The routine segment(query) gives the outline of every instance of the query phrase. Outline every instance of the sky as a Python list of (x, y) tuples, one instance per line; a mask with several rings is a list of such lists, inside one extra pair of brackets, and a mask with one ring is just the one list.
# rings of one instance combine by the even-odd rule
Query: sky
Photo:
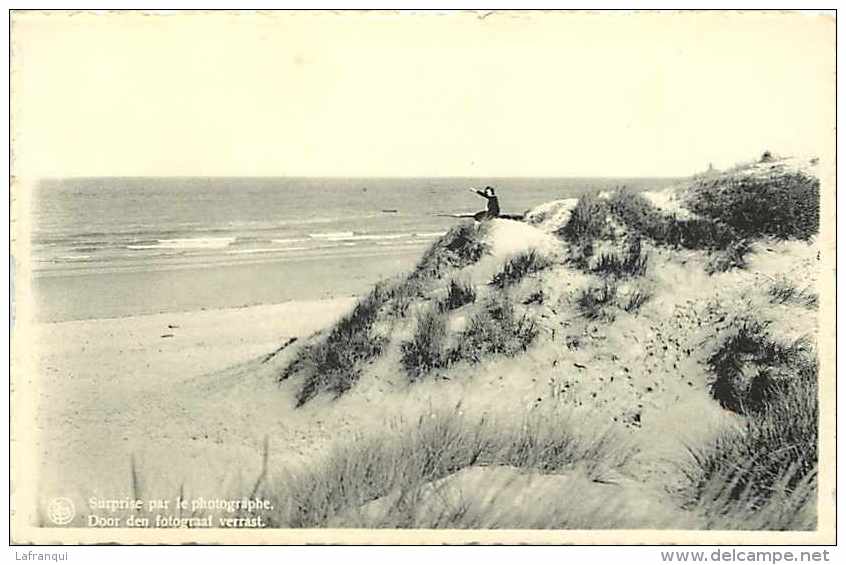
[(490, 13), (265, 13), (76, 14), (26, 12), (12, 18), (12, 122), (13, 174), (19, 177), (110, 176), (679, 176), (752, 159), (766, 150), (788, 155), (833, 152), (835, 95), (835, 20), (822, 15), (766, 13)]

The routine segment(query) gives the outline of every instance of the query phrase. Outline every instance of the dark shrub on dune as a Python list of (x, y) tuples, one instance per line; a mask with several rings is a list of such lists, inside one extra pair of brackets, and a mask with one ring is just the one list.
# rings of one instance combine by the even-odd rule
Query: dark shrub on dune
[(340, 320), (323, 339), (302, 348), (294, 359), (285, 369), (279, 377), (280, 382), (296, 374), (304, 373), (304, 380), (297, 395), (297, 405), (301, 406), (321, 392), (330, 392), (337, 397), (351, 388), (359, 379), (363, 365), (381, 354), (384, 344), (384, 338), (374, 335), (372, 330), (380, 308), (384, 305), (389, 295), (384, 285), (377, 285), (374, 290), (357, 304), (351, 313)]
[(799, 288), (794, 284), (784, 278), (776, 280), (772, 283), (768, 291), (772, 303), (782, 304), (793, 303), (809, 309), (815, 309), (818, 307), (819, 297), (817, 293), (810, 288)]
[[(774, 237), (780, 239), (809, 239), (819, 231), (819, 180), (802, 173), (779, 173), (766, 176), (748, 176), (736, 172), (715, 177), (709, 176), (696, 179), (687, 194), (686, 204), (697, 216), (688, 218), (674, 217), (660, 210), (644, 196), (623, 188), (615, 190), (606, 200), (594, 194), (580, 198), (567, 223), (558, 233), (576, 246), (575, 263), (586, 269), (593, 252), (594, 240), (608, 236), (607, 217), (609, 213), (634, 233), (649, 238), (657, 244), (693, 250), (704, 250), (713, 253), (706, 268), (711, 274), (745, 267), (747, 254), (752, 250), (751, 240), (763, 237)], [(599, 257), (598, 270), (604, 273), (625, 270), (621, 262), (609, 255)]]
[(385, 313), (389, 316), (395, 318), (405, 318), (414, 302), (423, 296), (423, 286), (421, 281), (409, 277), (390, 282), (382, 283), (385, 296)]
[(628, 293), (624, 294), (618, 289), (618, 281), (613, 278), (606, 278), (599, 284), (584, 288), (576, 295), (576, 307), (580, 315), (589, 320), (600, 320), (612, 323), (616, 317), (616, 309), (620, 308), (629, 313), (634, 314), (652, 297), (652, 293), (645, 288), (637, 287), (630, 289)]
[(614, 276), (619, 278), (632, 277), (639, 277), (646, 274), (648, 262), (648, 254), (643, 252), (641, 240), (638, 236), (631, 241), (622, 257), (615, 253), (604, 253), (599, 256), (592, 270), (604, 276)]
[(598, 320), (602, 319), (610, 321), (614, 320), (614, 312), (609, 308), (616, 304), (617, 292), (616, 282), (612, 280), (604, 280), (601, 285), (586, 288), (581, 291), (577, 297), (576, 301), (576, 305), (579, 312), (584, 318), (591, 320)]
[(435, 369), (446, 368), (455, 363), (463, 362), (478, 363), (491, 355), (516, 356), (526, 351), (538, 334), (538, 329), (533, 319), (527, 314), (518, 314), (506, 296), (491, 296), (469, 320), (465, 329), (453, 340), (455, 344), (448, 346), (447, 315), (439, 308), (427, 310), (418, 319), (413, 338), (401, 345), (403, 367), (410, 380), (417, 381)]
[(581, 196), (571, 213), (568, 222), (558, 230), (557, 234), (575, 244), (585, 245), (604, 236), (608, 231), (607, 218), (609, 211), (608, 202), (597, 194), (587, 194)]
[(693, 451), (690, 464), (684, 470), (688, 481), (684, 492), (688, 506), (704, 515), (707, 527), (713, 529), (743, 529), (812, 530), (816, 525), (819, 414), (816, 358), (802, 357), (787, 368), (788, 375), (776, 386), (769, 388), (766, 397), (748, 417), (741, 429), (727, 431), (705, 448)]
[(695, 250), (720, 250), (726, 248), (740, 237), (728, 226), (718, 220), (703, 218), (689, 218), (681, 219), (669, 216), (663, 236), (659, 243)]
[(494, 296), (485, 303), (482, 309), (469, 320), (468, 325), (458, 340), (458, 344), (450, 356), (452, 361), (467, 361), (478, 363), (490, 354), (512, 356), (525, 352), (538, 333), (538, 328), (530, 316), (516, 312), (513, 304), (504, 297)]
[(612, 213), (635, 233), (648, 237), (658, 244), (679, 248), (710, 251), (711, 255), (706, 268), (709, 274), (728, 271), (735, 268), (744, 268), (746, 264), (746, 256), (752, 249), (751, 243), (720, 218), (703, 217), (679, 218), (663, 213), (643, 196), (622, 189), (614, 192), (609, 199)]
[(610, 211), (607, 200), (596, 194), (586, 194), (579, 198), (566, 223), (556, 231), (556, 234), (571, 243), (571, 260), (578, 267), (582, 269), (588, 268), (589, 263), (594, 254), (594, 245), (596, 241), (611, 236), (611, 230), (607, 220)]
[(434, 369), (448, 366), (448, 358), (445, 348), (445, 343), (447, 335), (446, 316), (437, 309), (429, 309), (418, 317), (414, 335), (411, 341), (406, 342), (401, 345), (401, 362), (410, 380), (414, 382)]
[(712, 250), (724, 249), (739, 237), (729, 226), (717, 220), (709, 218), (677, 218), (664, 213), (643, 196), (620, 188), (609, 197), (609, 206), (613, 214), (623, 222), (628, 228), (653, 240), (659, 244), (689, 249)]
[(739, 322), (737, 329), (723, 341), (707, 360), (707, 365), (713, 377), (710, 387), (712, 395), (722, 406), (739, 413), (759, 412), (771, 401), (775, 394), (791, 380), (797, 378), (808, 380), (816, 377), (816, 354), (806, 339), (799, 339), (786, 344), (774, 339), (767, 333), (767, 324), (754, 319)]
[(489, 284), (495, 287), (501, 289), (508, 287), (519, 282), (528, 275), (541, 271), (552, 265), (552, 260), (533, 249), (528, 251), (519, 253), (507, 261), (501, 270), (495, 274)]
[(521, 302), (525, 305), (534, 305), (532, 304), (540, 305), (544, 304), (546, 298), (546, 293), (543, 288), (539, 288), (533, 291)]
[(656, 207), (643, 195), (634, 193), (624, 188), (620, 188), (612, 193), (608, 200), (608, 205), (612, 214), (619, 219), (631, 230), (661, 242), (666, 238), (667, 223), (669, 218)]
[(704, 217), (720, 220), (743, 236), (753, 238), (769, 236), (781, 239), (808, 239), (818, 233), (820, 208), (819, 180), (802, 173), (796, 172), (785, 174), (775, 174), (768, 176), (734, 176), (700, 180), (691, 189), (687, 204), (692, 211)]
[(488, 223), (484, 222), (477, 225), (472, 222), (464, 222), (452, 228), (428, 249), (416, 267), (410, 278), (417, 279), (440, 278), (447, 271), (451, 269), (460, 269), (478, 262), (487, 250), (484, 238)]
[(446, 297), (438, 304), (441, 311), (449, 311), (454, 310), (471, 303), (475, 302), (476, 298), (476, 289), (470, 284), (452, 279), (449, 284)]
[[(711, 393), (722, 406), (744, 415), (741, 428), (729, 428), (702, 448), (690, 450), (690, 463), (681, 467), (686, 479), (681, 491), (685, 505), (705, 517), (705, 526), (710, 529), (787, 530), (813, 530), (816, 526), (819, 412), (818, 401), (818, 363), (815, 347), (805, 338), (789, 341), (776, 339), (768, 333), (768, 323), (746, 316), (734, 322), (734, 330), (707, 359), (707, 366), (712, 374)], [(786, 299), (794, 297), (791, 291)]]
[(725, 249), (719, 250), (711, 254), (705, 268), (710, 275), (719, 272), (727, 272), (733, 269), (744, 269), (747, 264), (746, 257), (752, 249), (752, 245), (750, 241), (746, 239), (740, 239), (728, 245)]

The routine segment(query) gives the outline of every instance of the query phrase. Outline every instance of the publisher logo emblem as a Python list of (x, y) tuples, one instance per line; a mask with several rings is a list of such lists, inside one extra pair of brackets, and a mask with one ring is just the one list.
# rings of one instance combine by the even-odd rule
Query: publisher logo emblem
[(73, 502), (69, 498), (63, 497), (57, 497), (50, 501), (47, 508), (47, 515), (51, 522), (56, 525), (67, 525), (72, 521), (75, 515), (75, 510)]

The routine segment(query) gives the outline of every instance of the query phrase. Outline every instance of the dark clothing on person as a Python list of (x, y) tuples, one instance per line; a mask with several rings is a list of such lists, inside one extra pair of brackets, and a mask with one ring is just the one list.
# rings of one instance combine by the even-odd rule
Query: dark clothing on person
[(498, 217), (500, 213), (500, 209), (497, 196), (495, 195), (489, 195), (482, 191), (476, 190), (477, 194), (487, 199), (487, 211), (486, 213), (487, 217), (494, 218)]

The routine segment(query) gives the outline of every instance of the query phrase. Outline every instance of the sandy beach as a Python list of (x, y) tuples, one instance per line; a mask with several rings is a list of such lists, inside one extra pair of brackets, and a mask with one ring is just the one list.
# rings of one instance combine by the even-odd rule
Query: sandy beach
[(133, 459), (143, 496), (172, 495), (177, 485), (201, 490), (205, 488), (214, 495), (249, 478), (230, 475), (259, 469), (263, 439), (271, 433), (274, 451), (296, 454), (297, 444), (310, 445), (321, 428), (312, 428), (309, 436), (302, 435), (288, 397), (280, 393), (271, 376), (258, 371), (262, 358), (291, 338), (308, 335), (328, 325), (352, 305), (354, 298), (338, 298), (329, 300), (301, 301), (251, 307), (39, 324), (36, 328), (39, 375), (37, 387), (36, 456), (39, 461), (39, 499), (65, 495), (82, 501), (93, 494), (110, 498), (128, 495), (131, 487), (131, 468)]

